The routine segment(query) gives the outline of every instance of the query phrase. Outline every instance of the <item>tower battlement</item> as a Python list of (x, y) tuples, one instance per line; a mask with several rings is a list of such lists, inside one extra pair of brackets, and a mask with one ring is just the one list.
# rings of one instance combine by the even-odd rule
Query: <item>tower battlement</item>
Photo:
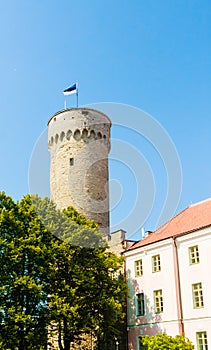
[(82, 108), (78, 109), (73, 108), (61, 111), (53, 115), (50, 119), (48, 123), (49, 131), (48, 144), (49, 150), (62, 142), (66, 140), (70, 142), (70, 139), (77, 141), (89, 142), (96, 140), (102, 140), (103, 143), (110, 148), (110, 130), (111, 122), (108, 117), (104, 114), (100, 112), (93, 109)]

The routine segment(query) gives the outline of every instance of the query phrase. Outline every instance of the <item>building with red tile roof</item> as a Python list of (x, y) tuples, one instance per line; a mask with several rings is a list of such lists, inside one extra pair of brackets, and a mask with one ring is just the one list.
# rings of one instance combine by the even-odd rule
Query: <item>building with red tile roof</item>
[(150, 233), (144, 239), (137, 242), (129, 249), (134, 249), (166, 239), (172, 237), (176, 237), (182, 235), (187, 234), (200, 229), (211, 226), (211, 198), (191, 205), (182, 211), (162, 226), (155, 231)]
[(152, 335), (163, 332), (173, 336), (184, 333), (193, 343), (197, 350), (207, 350), (211, 343), (211, 279), (208, 268), (211, 264), (211, 198), (189, 206), (155, 231), (146, 233), (146, 237), (134, 244), (124, 252), (129, 291), (127, 315), (128, 343), (128, 350), (141, 350), (141, 337), (147, 334)]

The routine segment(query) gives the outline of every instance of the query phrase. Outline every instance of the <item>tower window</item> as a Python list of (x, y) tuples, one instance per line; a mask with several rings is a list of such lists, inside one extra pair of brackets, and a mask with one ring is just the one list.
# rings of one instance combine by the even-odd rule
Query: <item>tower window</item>
[(87, 140), (88, 136), (88, 130), (87, 129), (83, 129), (82, 134), (82, 138), (83, 140)]
[(62, 142), (65, 136), (65, 133), (62, 131), (60, 135), (60, 139)]
[(72, 131), (70, 130), (68, 130), (66, 136), (67, 140), (70, 140), (72, 133)]
[(97, 139), (102, 139), (102, 135), (101, 132), (98, 132), (97, 135)]
[(90, 133), (90, 139), (93, 140), (95, 139), (96, 135), (94, 130), (91, 130)]
[(59, 139), (59, 135), (57, 133), (55, 137), (55, 142), (57, 143)]
[(74, 158), (70, 158), (70, 166), (73, 166), (74, 164)]
[(79, 129), (76, 129), (73, 136), (76, 141), (79, 141), (81, 137), (81, 134)]

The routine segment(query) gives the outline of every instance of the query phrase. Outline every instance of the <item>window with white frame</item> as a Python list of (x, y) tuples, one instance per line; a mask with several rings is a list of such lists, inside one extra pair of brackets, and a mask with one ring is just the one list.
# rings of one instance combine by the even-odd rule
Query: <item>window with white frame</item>
[(201, 282), (199, 283), (192, 284), (193, 300), (194, 309), (195, 308), (200, 308), (204, 307), (203, 295), (202, 284)]
[(153, 274), (155, 272), (159, 272), (161, 269), (160, 256), (159, 254), (157, 255), (152, 256), (152, 270)]
[(154, 307), (155, 313), (159, 313), (163, 312), (163, 300), (162, 291), (161, 289), (159, 290), (155, 290), (154, 293)]
[(204, 332), (198, 332), (196, 333), (197, 345), (197, 350), (208, 350), (207, 334), (206, 331), (202, 331)]
[(199, 263), (199, 252), (198, 245), (194, 245), (196, 246), (189, 247), (189, 260), (191, 265)]
[(138, 277), (143, 275), (143, 268), (142, 259), (135, 261), (135, 276)]
[(136, 295), (137, 299), (136, 301), (137, 307), (137, 316), (144, 316), (145, 312), (145, 306), (144, 293), (142, 292), (143, 293), (139, 293)]

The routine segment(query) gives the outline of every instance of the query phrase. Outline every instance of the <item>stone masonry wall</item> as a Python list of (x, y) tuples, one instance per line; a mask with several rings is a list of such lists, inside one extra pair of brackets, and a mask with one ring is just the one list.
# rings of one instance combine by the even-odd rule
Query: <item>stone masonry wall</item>
[(99, 224), (103, 232), (107, 235), (109, 234), (109, 202), (108, 179), (108, 155), (110, 147), (110, 129), (111, 123), (107, 116), (98, 111), (82, 108), (77, 109), (70, 109), (62, 111), (54, 115), (49, 121), (49, 135), (48, 140), (49, 150), (51, 154), (50, 177), (51, 196), (52, 200), (56, 203), (58, 208), (64, 208), (71, 205), (75, 207), (79, 212), (85, 215), (88, 219), (92, 219)]

